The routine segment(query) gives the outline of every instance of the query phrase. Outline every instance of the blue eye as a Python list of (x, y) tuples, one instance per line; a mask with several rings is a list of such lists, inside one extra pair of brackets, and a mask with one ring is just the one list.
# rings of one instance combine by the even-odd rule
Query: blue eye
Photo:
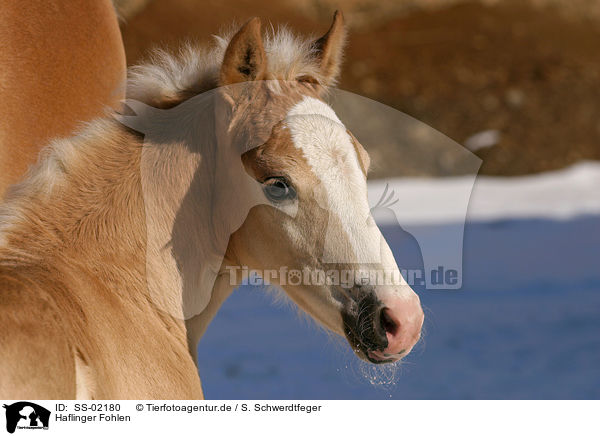
[(271, 202), (275, 203), (279, 203), (287, 200), (291, 200), (296, 198), (296, 192), (284, 178), (278, 177), (274, 177), (266, 180), (263, 184), (263, 190), (266, 196)]

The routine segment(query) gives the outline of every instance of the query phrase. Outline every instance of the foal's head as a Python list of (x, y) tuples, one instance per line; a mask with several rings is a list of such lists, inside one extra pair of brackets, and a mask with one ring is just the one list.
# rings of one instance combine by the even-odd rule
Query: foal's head
[[(304, 48), (303, 58), (298, 60), (298, 68), (288, 64), (283, 75), (277, 65), (278, 55), (265, 50), (258, 19), (251, 20), (231, 39), (225, 53), (219, 76), (221, 88), (217, 112), (219, 148), (241, 147), (242, 163), (247, 174), (260, 185), (263, 203), (252, 208), (243, 224), (230, 238), (226, 256), (240, 265), (262, 271), (265, 279), (281, 287), (303, 309), (331, 330), (345, 336), (360, 357), (375, 363), (396, 361), (408, 353), (420, 337), (423, 315), (418, 297), (401, 277), (392, 253), (370, 215), (366, 179), (369, 166), (368, 154), (354, 136), (346, 129), (330, 106), (324, 102), (325, 88), (334, 82), (338, 73), (344, 37), (342, 16), (336, 13), (333, 24), (327, 34)], [(285, 44), (279, 44), (278, 49), (285, 50)]]

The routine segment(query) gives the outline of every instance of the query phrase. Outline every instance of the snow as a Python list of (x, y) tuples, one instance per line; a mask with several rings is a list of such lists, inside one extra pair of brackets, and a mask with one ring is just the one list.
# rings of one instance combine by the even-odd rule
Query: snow
[[(401, 225), (410, 224), (463, 222), (465, 217), (465, 207), (468, 200), (467, 220), (472, 221), (481, 221), (512, 218), (568, 219), (585, 213), (596, 214), (600, 213), (600, 162), (583, 162), (566, 169), (534, 175), (510, 178), (482, 176), (477, 178), (475, 184), (473, 176), (431, 179), (423, 178), (399, 178), (370, 182), (369, 187), (369, 196), (371, 203), (375, 203), (387, 184), (400, 200), (398, 207), (393, 208)], [(389, 215), (374, 216), (380, 225), (393, 224)]]
[[(600, 399), (600, 200), (596, 190), (600, 183), (600, 164), (584, 163), (563, 171), (512, 179), (478, 178), (473, 194), (464, 235), (463, 289), (448, 291), (422, 291), (420, 295), (426, 312), (425, 337), (401, 366), (376, 367), (360, 362), (351, 352), (343, 339), (333, 337), (298, 314), (296, 308), (274, 302), (274, 298), (261, 288), (242, 287), (224, 304), (199, 346), (199, 370), (206, 396), (211, 399), (525, 399)], [(461, 212), (441, 201), (436, 214), (424, 207), (417, 213), (406, 212), (398, 221), (419, 222), (434, 234), (456, 225)], [(464, 190), (464, 180), (440, 181), (414, 180), (393, 183), (398, 196), (412, 195), (420, 199), (435, 197), (441, 184), (451, 194), (454, 185)], [(399, 254), (399, 226), (379, 222), (395, 253)], [(382, 189), (376, 181), (369, 189)]]

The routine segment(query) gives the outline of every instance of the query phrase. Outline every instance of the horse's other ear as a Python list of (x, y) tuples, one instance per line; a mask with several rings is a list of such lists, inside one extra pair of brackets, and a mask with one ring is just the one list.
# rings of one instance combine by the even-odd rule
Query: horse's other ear
[(220, 72), (219, 81), (220, 87), (237, 83), (264, 79), (266, 74), (267, 64), (267, 59), (263, 44), (261, 33), (261, 20), (256, 17), (249, 20), (232, 38), (226, 50)]
[(332, 85), (336, 81), (340, 71), (343, 51), (346, 39), (346, 31), (342, 12), (338, 10), (334, 15), (332, 24), (327, 33), (313, 43), (318, 61), (320, 65), (321, 74), (325, 81), (324, 85)]

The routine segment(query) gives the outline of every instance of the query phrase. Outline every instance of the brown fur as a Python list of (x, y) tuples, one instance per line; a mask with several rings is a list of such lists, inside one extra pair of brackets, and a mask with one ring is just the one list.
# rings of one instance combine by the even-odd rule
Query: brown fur
[(370, 167), (370, 158), (368, 154), (362, 145), (348, 129), (347, 132), (351, 139), (353, 145), (358, 157), (361, 168), (366, 178)]
[[(21, 185), (4, 208), (5, 218), (18, 209), (19, 221), (3, 234), (7, 242), (0, 249), (0, 281), (2, 288), (0, 323), (9, 335), (3, 335), (0, 350), (3, 362), (15, 361), (21, 364), (0, 366), (0, 379), (4, 380), (0, 397), (61, 398), (74, 397), (76, 392), (75, 355), (79, 355), (94, 375), (95, 384), (87, 387), (96, 398), (196, 398), (202, 395), (195, 368), (189, 354), (183, 323), (155, 311), (146, 292), (144, 252), (145, 237), (142, 199), (139, 180), (139, 150), (136, 137), (123, 132), (117, 121), (103, 123), (102, 146), (98, 146), (99, 135), (75, 140), (80, 155), (61, 162), (66, 172), (52, 175), (60, 179), (49, 194), (42, 187), (31, 184)], [(48, 161), (37, 166), (38, 173)], [(36, 382), (28, 381), (33, 376)]]
[(340, 74), (341, 57), (343, 52), (341, 48), (345, 45), (346, 35), (343, 16), (340, 11), (335, 11), (334, 18), (331, 26), (326, 34), (315, 42), (315, 46), (324, 72), (327, 76), (336, 77)]
[(22, 178), (28, 166), (36, 160), (39, 150), (52, 138), (71, 135), (79, 122), (90, 120), (103, 114), (106, 105), (116, 107), (124, 95), (125, 73), (125, 55), (116, 16), (110, 0), (87, 1), (83, 0), (30, 0), (26, 5), (17, 0), (4, 0), (0, 9), (0, 99), (2, 103), (0, 111), (0, 198), (8, 186)]
[(222, 85), (227, 85), (237, 83), (264, 79), (265, 77), (267, 63), (262, 40), (260, 19), (254, 18), (244, 26), (243, 30), (237, 33), (232, 39), (225, 53), (220, 75), (220, 81)]
[[(115, 120), (109, 118), (92, 122), (74, 137), (53, 142), (25, 181), (15, 187), (0, 210), (0, 326), (3, 333), (0, 340), (0, 397), (131, 399), (151, 398), (176, 399), (202, 398), (201, 384), (194, 363), (196, 342), (232, 288), (219, 287), (219, 277), (207, 308), (198, 316), (187, 321), (159, 305), (150, 291), (149, 277), (168, 276), (168, 265), (159, 262), (152, 271), (147, 271), (147, 227), (166, 225), (175, 246), (179, 241), (174, 229), (178, 204), (171, 205), (175, 210), (164, 210), (164, 222), (150, 223), (145, 213), (141, 171), (142, 139)], [(243, 133), (246, 122), (258, 128), (253, 134), (270, 136), (266, 115), (280, 116), (303, 95), (318, 95), (319, 91), (313, 84), (299, 83), (281, 94), (267, 89), (258, 110), (247, 109), (229, 98), (236, 130)], [(256, 151), (253, 171), (301, 171), (305, 163), (283, 132), (276, 141)], [(176, 189), (186, 190), (193, 175), (176, 146), (158, 148), (155, 165), (167, 168), (165, 178), (173, 182)], [(237, 54), (249, 41), (256, 43), (256, 25), (250, 22), (231, 43), (235, 45), (226, 55), (222, 77), (231, 78), (229, 68), (244, 67), (247, 58), (273, 75), (259, 53), (241, 58)], [(244, 235), (253, 235), (265, 221), (251, 216), (233, 237), (223, 263), (234, 262), (244, 249)], [(181, 302), (177, 289), (161, 288), (166, 301)], [(168, 201), (180, 194), (172, 193)], [(341, 325), (338, 313), (336, 323)]]

